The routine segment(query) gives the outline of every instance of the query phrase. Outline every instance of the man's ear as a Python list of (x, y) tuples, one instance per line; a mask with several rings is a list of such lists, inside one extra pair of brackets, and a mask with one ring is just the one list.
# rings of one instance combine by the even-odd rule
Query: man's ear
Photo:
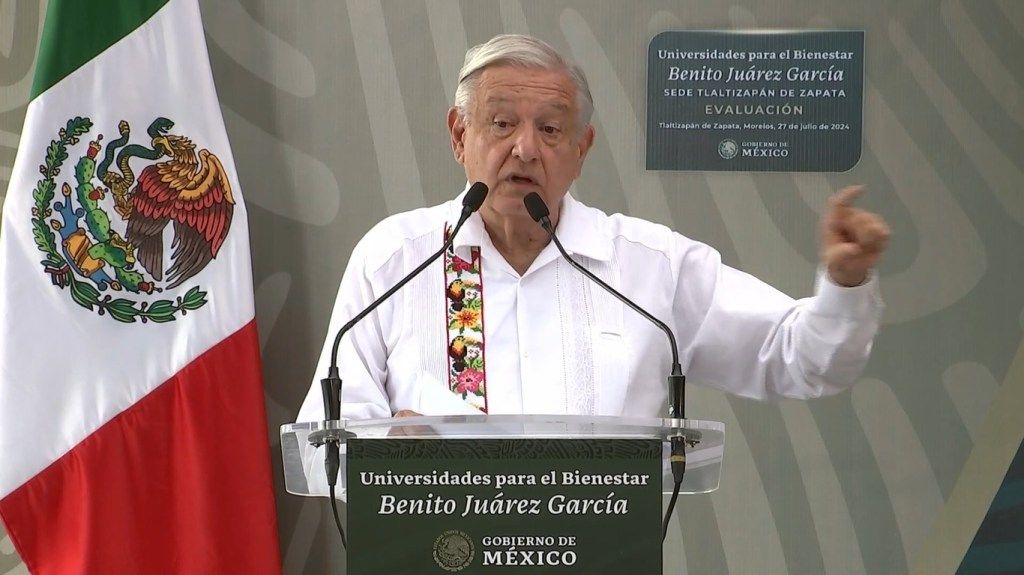
[(595, 135), (595, 131), (592, 125), (587, 125), (577, 143), (578, 153), (578, 159), (577, 172), (575, 177), (578, 178), (581, 174), (584, 161), (593, 144)]
[(454, 156), (456, 160), (459, 164), (463, 164), (464, 154), (464, 150), (465, 122), (456, 107), (451, 107), (448, 113), (447, 119), (447, 123), (450, 135), (450, 140)]

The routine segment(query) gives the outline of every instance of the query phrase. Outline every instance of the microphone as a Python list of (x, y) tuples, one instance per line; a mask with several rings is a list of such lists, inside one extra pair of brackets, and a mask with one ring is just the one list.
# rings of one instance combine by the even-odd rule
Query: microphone
[[(477, 182), (472, 185), (464, 196), (461, 216), (441, 248), (340, 328), (333, 342), (330, 367), (327, 377), (321, 380), (326, 420), (340, 420), (340, 401), (342, 382), (339, 374), (338, 355), (341, 339), (348, 331), (446, 252), (453, 243), (457, 233), (470, 216), (480, 208), (488, 192), (488, 186), (482, 182)], [(336, 484), (340, 466), (339, 443), (340, 438), (336, 436), (327, 440), (327, 455), (325, 463), (328, 485), (332, 490)]]
[[(546, 230), (559, 251), (569, 264), (623, 303), (663, 331), (669, 339), (672, 355), (671, 373), (667, 379), (671, 395), (670, 416), (684, 420), (685, 394), (685, 377), (682, 373), (676, 340), (668, 326), (602, 280), (569, 255), (562, 245), (556, 234), (549, 217), (549, 210), (542, 198), (536, 192), (532, 192), (523, 199), (528, 214)], [(675, 436), (670, 439), (671, 448), (670, 460), (675, 486), (669, 510), (665, 518), (663, 537), (667, 530), (668, 523), (685, 471), (686, 464), (685, 437)]]
[(634, 302), (610, 286), (583, 266), (568, 254), (559, 240), (549, 218), (549, 210), (539, 194), (532, 192), (524, 198), (525, 207), (532, 218), (536, 221), (547, 231), (561, 254), (568, 262), (572, 266), (664, 332), (669, 339), (672, 355), (672, 366), (668, 381), (672, 394), (670, 415), (675, 418), (684, 419), (685, 396), (684, 391), (685, 380), (679, 361), (678, 347), (674, 335), (666, 324), (653, 316)]

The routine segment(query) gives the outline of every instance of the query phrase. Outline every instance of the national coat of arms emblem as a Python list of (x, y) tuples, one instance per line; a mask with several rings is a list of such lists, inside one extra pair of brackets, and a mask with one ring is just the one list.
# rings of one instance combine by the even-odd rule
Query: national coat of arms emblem
[[(76, 117), (67, 121), (47, 147), (44, 162), (38, 167), (42, 176), (33, 192), (32, 224), (35, 243), (44, 255), (43, 268), (57, 287), (68, 288), (73, 302), (124, 323), (172, 321), (207, 304), (207, 293), (196, 285), (173, 299), (160, 299), (161, 292), (177, 288), (203, 270), (216, 257), (229, 232), (235, 202), (228, 177), (219, 159), (206, 148), (196, 153), (196, 145), (185, 136), (169, 134), (174, 122), (158, 117), (148, 126), (149, 146), (130, 143), (131, 127), (124, 119), (118, 125), (119, 137), (102, 146), (103, 135), (97, 136), (74, 165), (73, 183), (60, 182), (60, 198), (55, 199), (61, 168), (69, 156), (69, 147), (75, 147), (94, 126), (89, 118)], [(167, 270), (164, 243), (165, 228), (174, 232)], [(130, 164), (148, 161), (136, 180)]]

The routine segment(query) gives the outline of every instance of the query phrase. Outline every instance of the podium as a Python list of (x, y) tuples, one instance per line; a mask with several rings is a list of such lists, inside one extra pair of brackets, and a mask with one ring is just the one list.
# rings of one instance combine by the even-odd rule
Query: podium
[(671, 494), (674, 484), (668, 462), (670, 440), (682, 436), (686, 443), (687, 466), (680, 494), (708, 493), (718, 488), (724, 447), (724, 423), (710, 421), (625, 417), (548, 415), (458, 415), (351, 421), (304, 422), (285, 425), (280, 430), (286, 490), (300, 496), (328, 496), (324, 465), (324, 440), (332, 437), (341, 440), (342, 462), (337, 494), (347, 500), (349, 573), (462, 573), (525, 572), (661, 574), (662, 494)]

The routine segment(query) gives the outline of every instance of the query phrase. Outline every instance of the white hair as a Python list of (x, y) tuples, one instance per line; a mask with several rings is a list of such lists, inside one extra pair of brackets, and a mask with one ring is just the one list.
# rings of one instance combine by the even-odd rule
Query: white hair
[(538, 39), (525, 35), (508, 34), (496, 36), (487, 42), (473, 47), (467, 51), (464, 63), (459, 75), (459, 82), (455, 95), (454, 105), (464, 122), (468, 122), (472, 100), (484, 69), (493, 65), (512, 65), (527, 68), (564, 71), (575, 85), (579, 125), (576, 129), (580, 134), (589, 123), (593, 112), (593, 100), (586, 77), (580, 68), (563, 57), (550, 45)]

